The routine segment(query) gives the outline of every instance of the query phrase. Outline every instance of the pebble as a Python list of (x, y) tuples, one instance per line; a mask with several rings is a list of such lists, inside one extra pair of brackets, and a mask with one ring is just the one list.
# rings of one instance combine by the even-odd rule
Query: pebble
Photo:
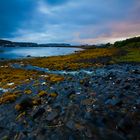
[(84, 105), (93, 105), (93, 104), (95, 101), (95, 99), (85, 99), (81, 101), (81, 104)]
[(75, 130), (75, 124), (73, 120), (69, 120), (66, 124), (66, 126), (70, 129)]
[(59, 113), (58, 115), (57, 111), (53, 111), (49, 113), (48, 114), (46, 118), (47, 121), (53, 121), (57, 116), (58, 118)]
[(40, 108), (34, 113), (33, 118), (34, 119), (35, 119), (42, 116), (45, 112), (45, 109), (44, 108)]

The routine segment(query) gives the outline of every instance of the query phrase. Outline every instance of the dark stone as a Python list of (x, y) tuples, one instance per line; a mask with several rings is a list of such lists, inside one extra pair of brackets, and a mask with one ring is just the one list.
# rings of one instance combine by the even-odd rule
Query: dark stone
[(121, 79), (117, 79), (116, 82), (116, 84), (120, 84), (121, 83)]
[(21, 108), (20, 110), (27, 110), (29, 108), (33, 107), (32, 99), (28, 97), (26, 97), (22, 100), (21, 101), (19, 104)]
[(126, 138), (118, 133), (110, 129), (107, 129), (101, 128), (99, 129), (98, 130), (99, 134), (98, 135), (98, 139), (101, 140), (126, 140)]
[(58, 112), (57, 111), (53, 111), (49, 113), (46, 118), (47, 121), (52, 121), (58, 116)]
[(84, 105), (93, 105), (94, 100), (92, 99), (85, 99), (81, 101), (81, 104)]
[(131, 73), (138, 74), (140, 74), (140, 70), (135, 69), (137, 70), (132, 70)]
[(91, 130), (88, 126), (85, 131), (85, 135), (89, 138), (92, 138), (93, 136), (93, 135)]
[(131, 131), (133, 127), (133, 123), (131, 118), (128, 116), (127, 116), (121, 120), (118, 125), (118, 130), (122, 131), (123, 133), (127, 134)]
[(75, 95), (75, 91), (70, 91), (72, 92), (68, 93), (67, 97), (70, 98), (71, 98)]
[(75, 122), (73, 120), (69, 120), (66, 124), (66, 126), (70, 129), (75, 130)]
[(88, 81), (83, 84), (85, 87), (89, 87), (90, 85)]
[(112, 106), (118, 105), (116, 106), (121, 106), (123, 102), (120, 100), (116, 98), (117, 99), (107, 99), (105, 102), (105, 104), (110, 105), (114, 105)]
[(35, 119), (39, 117), (45, 113), (45, 109), (43, 108), (39, 108), (35, 114), (33, 115), (33, 119)]
[(126, 83), (124, 87), (125, 90), (127, 90), (131, 88), (131, 85), (128, 83)]

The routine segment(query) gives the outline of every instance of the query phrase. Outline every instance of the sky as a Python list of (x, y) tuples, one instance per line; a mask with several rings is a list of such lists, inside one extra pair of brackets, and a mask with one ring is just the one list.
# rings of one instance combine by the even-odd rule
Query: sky
[(0, 0), (0, 38), (4, 39), (8, 39), (14, 41), (21, 41), (43, 43), (59, 43), (82, 44), (98, 44), (111, 42), (112, 43), (117, 40), (121, 40), (132, 37), (140, 35), (140, 0)]

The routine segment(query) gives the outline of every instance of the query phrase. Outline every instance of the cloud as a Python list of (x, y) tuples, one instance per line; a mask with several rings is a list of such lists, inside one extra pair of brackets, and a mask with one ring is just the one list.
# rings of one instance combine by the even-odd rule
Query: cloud
[[(54, 21), (54, 23), (63, 24), (74, 25), (72, 24), (81, 25), (98, 24), (102, 22), (105, 22), (109, 20), (120, 20), (126, 18), (127, 15), (129, 10), (130, 10), (130, 6), (132, 6), (132, 2), (128, 1), (127, 2), (127, 7), (126, 4), (126, 0), (123, 1), (125, 2), (122, 2), (119, 0), (117, 2), (113, 0), (108, 0), (107, 2), (102, 0), (86, 0), (88, 1), (82, 0), (77, 0), (76, 2), (72, 0), (69, 3), (62, 5), (50, 7), (49, 6), (42, 2), (39, 6), (41, 14), (43, 14), (44, 18), (47, 22), (52, 24)], [(125, 8), (125, 12), (124, 10)]]
[(27, 20), (28, 22), (28, 18), (32, 16), (32, 14), (31, 16), (32, 10), (34, 6), (33, 0), (27, 0), (21, 1), (23, 0), (0, 0), (0, 37), (4, 37), (11, 36), (12, 34), (12, 32), (14, 32), (19, 28), (21, 27), (23, 21)]
[(111, 40), (111, 41), (118, 38), (123, 38), (128, 37), (132, 35), (134, 36), (140, 34), (140, 30), (138, 28), (140, 21), (139, 17), (140, 9), (140, 2), (137, 0), (110, 0), (106, 1), (102, 0), (45, 0), (39, 0), (35, 2), (34, 0), (24, 0), (24, 2), (21, 0), (13, 0), (11, 3), (11, 0), (0, 0), (0, 37), (7, 38), (14, 40), (39, 42), (43, 43), (48, 42), (56, 42), (79, 43), (99, 43)]
[[(112, 43), (118, 40), (122, 40), (128, 38), (134, 37), (135, 36), (139, 36), (140, 34), (140, 29), (139, 31), (140, 23), (130, 22), (116, 22), (118, 23), (114, 22), (116, 23), (108, 23), (104, 25), (105, 26), (101, 28), (100, 25), (95, 27), (90, 27), (84, 31), (80, 33), (79, 34), (73, 41), (74, 42), (83, 44), (87, 44), (87, 42), (90, 44), (107, 43), (109, 42)], [(87, 32), (84, 34), (89, 36), (82, 36), (84, 35), (83, 32)], [(95, 28), (93, 29), (96, 29), (92, 32), (91, 28), (92, 29)]]
[(60, 5), (65, 3), (69, 1), (67, 0), (43, 0), (48, 4), (54, 6), (56, 5)]

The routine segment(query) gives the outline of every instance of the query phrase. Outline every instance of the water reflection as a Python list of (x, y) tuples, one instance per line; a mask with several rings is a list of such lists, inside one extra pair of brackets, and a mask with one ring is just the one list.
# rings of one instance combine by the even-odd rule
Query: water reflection
[(9, 59), (25, 58), (28, 56), (35, 57), (53, 56), (64, 55), (68, 54), (73, 53), (76, 51), (80, 50), (82, 49), (76, 48), (67, 48), (61, 47), (63, 48), (57, 47), (27, 47), (29, 48), (25, 47), (19, 48), (11, 47), (9, 48), (0, 48), (0, 58)]

